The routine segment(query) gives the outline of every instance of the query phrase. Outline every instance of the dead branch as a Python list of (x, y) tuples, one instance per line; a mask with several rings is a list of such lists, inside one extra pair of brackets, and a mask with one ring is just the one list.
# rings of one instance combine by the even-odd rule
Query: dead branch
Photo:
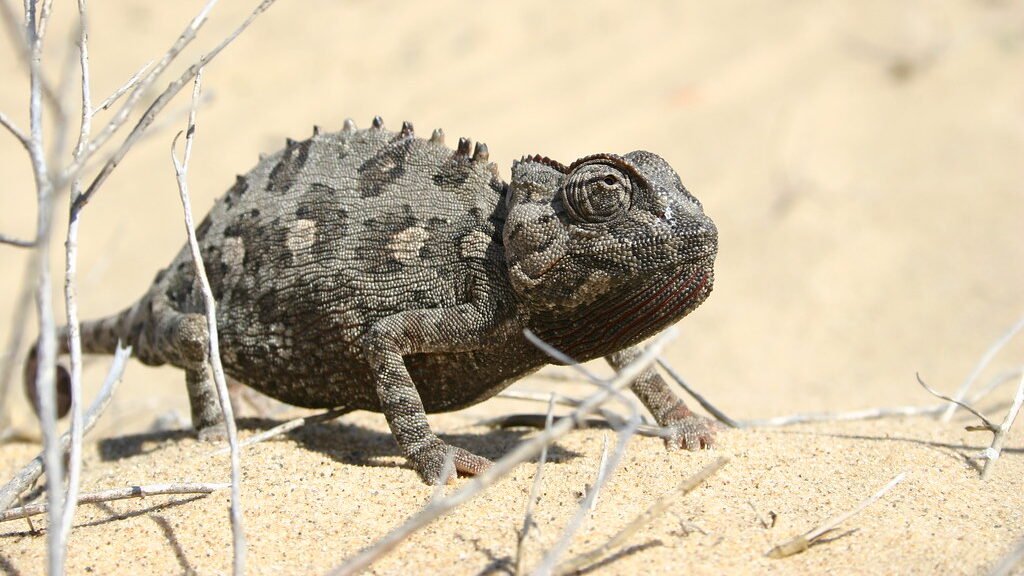
[[(169, 483), (127, 487), (83, 494), (78, 497), (78, 503), (97, 503), (132, 498), (139, 498), (158, 495), (193, 494), (207, 494), (230, 487), (230, 483)], [(38, 503), (11, 509), (0, 513), (0, 522), (16, 520), (46, 513), (48, 509), (47, 503)]]
[(104, 100), (96, 107), (91, 110), (90, 116), (94, 116), (101, 111), (104, 111), (108, 109), (127, 92), (132, 89), (140, 82), (142, 77), (154, 62), (151, 60), (138, 70), (120, 87)]
[(8, 130), (20, 143), (27, 151), (29, 148), (29, 141), (27, 136), (15, 125), (12, 122), (4, 113), (0, 112), (0, 124)]
[(737, 428), (741, 425), (726, 415), (714, 406), (695, 390), (689, 386), (681, 376), (673, 368), (668, 362), (659, 357), (658, 363), (669, 375), (673, 380), (689, 394), (710, 414), (729, 427)]
[[(121, 380), (127, 361), (131, 354), (131, 347), (119, 347), (115, 353), (114, 358), (103, 385), (96, 398), (90, 406), (84, 418), (83, 434), (88, 433), (96, 424), (100, 416), (108, 406), (113, 394)], [(0, 489), (0, 511), (9, 509), (21, 493), (25, 491), (42, 475), (44, 454), (40, 453)], [(66, 453), (70, 445), (70, 434), (66, 433), (60, 439), (62, 453)]]
[[(141, 137), (157, 116), (183, 87), (194, 78), (199, 69), (210, 63), (220, 52), (234, 41), (256, 18), (273, 4), (276, 0), (263, 0), (237, 28), (212, 50), (204, 55), (195, 63), (187, 69), (174, 81), (153, 101), (132, 130), (110, 158), (106, 162), (77, 203), (82, 205), (86, 205), (123, 158), (127, 152)], [(81, 162), (73, 163), (63, 172), (63, 178), (70, 178), (82, 168), (83, 163), (87, 161), (89, 156), (103, 144), (98, 136)], [(124, 106), (134, 106), (132, 98), (136, 93), (141, 94), (148, 85), (144, 80), (135, 88)], [(148, 75), (159, 74), (163, 70), (158, 64)]]
[(613, 391), (620, 391), (626, 387), (645, 369), (653, 363), (656, 357), (667, 341), (675, 335), (675, 329), (669, 329), (653, 341), (635, 361), (625, 367), (601, 389), (588, 397), (572, 415), (553, 424), (551, 428), (520, 444), (506, 456), (494, 462), (493, 466), (444, 498), (431, 503), (383, 537), (379, 541), (328, 572), (331, 576), (350, 575), (361, 571), (392, 550), (410, 535), (474, 497), (506, 475), (519, 464), (537, 455), (544, 445), (549, 445), (572, 430), (576, 422), (587, 417), (599, 406), (613, 396)]
[(574, 557), (557, 566), (555, 570), (556, 574), (566, 574), (575, 572), (586, 566), (598, 561), (623, 544), (640, 529), (662, 515), (677, 498), (687, 495), (699, 486), (728, 462), (730, 458), (720, 457), (692, 476), (683, 481), (672, 490), (659, 497), (647, 509), (632, 520), (622, 529), (601, 545), (589, 551)]
[[(1002, 348), (1019, 332), (1024, 329), (1024, 316), (1021, 316), (1014, 325), (990, 346), (979, 360), (977, 364), (953, 396), (958, 401), (962, 401), (977, 378), (991, 362)], [(949, 404), (942, 416), (941, 420), (945, 423), (950, 421), (956, 409), (960, 404)]]
[(1024, 402), (1024, 374), (1022, 374), (1013, 402), (1008, 412), (1000, 426), (995, 430), (992, 445), (981, 454), (987, 460), (982, 472), (981, 478), (984, 480), (988, 478), (994, 465), (995, 461), (999, 458), (1008, 433), (1014, 422)]
[[(72, 201), (65, 245), (65, 282), (64, 287), (70, 363), (71, 417), (68, 479), (64, 510), (59, 528), (62, 542), (66, 542), (71, 530), (79, 492), (82, 460), (83, 424), (82, 391), (82, 353), (77, 298), (77, 259), (79, 222), (80, 210), (75, 209)], [(79, 137), (73, 153), (74, 158), (79, 158), (87, 146), (91, 130), (91, 89), (88, 46), (88, 24), (86, 0), (78, 0), (79, 20), (79, 62), (81, 74), (81, 109)], [(73, 180), (71, 190), (72, 200), (81, 194), (80, 179), (76, 176)]]
[[(517, 576), (525, 573), (525, 559), (524, 554), (525, 544), (531, 529), (536, 524), (533, 518), (533, 510), (538, 500), (540, 487), (542, 483), (543, 468), (546, 462), (548, 445), (544, 445), (541, 449), (537, 467), (525, 509), (523, 523), (518, 535), (517, 542), (515, 565), (515, 572)], [(552, 393), (549, 398), (544, 429), (550, 430), (553, 420), (553, 410), (556, 396)]]
[[(339, 417), (352, 411), (352, 409), (347, 407), (339, 407), (321, 413), (309, 416), (297, 418), (286, 422), (240, 441), (238, 447), (243, 448), (255, 444), (286, 433), (290, 431), (309, 424), (330, 421)], [(210, 456), (222, 455), (230, 451), (230, 447), (224, 447), (210, 453)]]
[(4, 234), (0, 234), (0, 244), (5, 244), (17, 247), (26, 248), (32, 248), (36, 246), (35, 240), (26, 240), (14, 237)]
[(1024, 561), (1024, 538), (1020, 538), (1015, 545), (1004, 557), (1000, 559), (998, 563), (989, 574), (989, 576), (1009, 576), (1012, 574), (1017, 573), (1016, 569), (1019, 568)]
[(804, 551), (815, 544), (824, 535), (836, 529), (839, 525), (860, 512), (883, 496), (903, 480), (907, 472), (901, 472), (882, 488), (849, 511), (832, 517), (809, 531), (772, 548), (766, 553), (769, 557), (777, 559), (784, 558)]
[(205, 307), (208, 335), (208, 357), (221, 407), (231, 454), (231, 519), (234, 554), (234, 575), (241, 576), (245, 571), (245, 554), (246, 544), (241, 511), (241, 481), (240, 458), (236, 425), (220, 357), (216, 317), (216, 304), (208, 279), (194, 228), (187, 182), (187, 173), (191, 154), (193, 138), (196, 130), (195, 117), (201, 87), (202, 67), (196, 72), (192, 98), (192, 105), (187, 126), (183, 161), (179, 162), (174, 151), (180, 132), (172, 142), (171, 155), (184, 213), (185, 225), (195, 273), (200, 285)]

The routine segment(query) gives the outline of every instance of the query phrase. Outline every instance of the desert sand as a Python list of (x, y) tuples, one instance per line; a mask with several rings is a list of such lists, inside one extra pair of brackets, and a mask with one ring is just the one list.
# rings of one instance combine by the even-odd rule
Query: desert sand
[[(535, 152), (566, 162), (597, 151), (651, 150), (667, 158), (719, 226), (715, 294), (681, 324), (665, 356), (690, 382), (733, 419), (753, 419), (797, 413), (936, 403), (915, 381), (915, 372), (944, 393), (952, 393), (986, 350), (1024, 311), (1024, 8), (1010, 1), (732, 2), (479, 2), (383, 3), (280, 0), (206, 70), (190, 178), (195, 213), (200, 216), (258, 156), (320, 127), (336, 131), (348, 115), (364, 126), (379, 113), (391, 128), (411, 119), (421, 133), (442, 126), (449, 136), (484, 140), (506, 179), (512, 160)], [(722, 431), (711, 452), (670, 452), (655, 438), (636, 437), (567, 554), (574, 555), (600, 544), (677, 483), (721, 455), (732, 458), (725, 468), (638, 532), (593, 574), (986, 574), (1024, 535), (1024, 433), (1019, 421), (991, 478), (982, 482), (974, 456), (992, 440), (989, 433), (964, 431), (977, 420), (961, 412), (948, 424), (929, 417)], [(404, 463), (380, 414), (355, 413), (243, 451), (243, 499), (249, 574), (319, 574), (349, 558), (419, 510), (434, 494)], [(136, 299), (185, 241), (169, 148), (174, 133), (185, 127), (186, 88), (151, 135), (128, 155), (82, 216), (79, 305), (84, 319), (115, 312)], [(232, 569), (227, 493), (204, 497), (162, 496), (79, 507), (68, 547), (69, 574), (220, 574)], [(171, 481), (228, 481), (228, 460), (190, 437), (182, 373), (132, 362), (111, 408), (88, 439), (83, 472), (83, 491)], [(416, 534), (369, 570), (378, 574), (510, 574), (535, 464), (526, 463), (484, 494)], [(91, 11), (92, 98), (99, 102), (170, 45), (203, 3), (189, 2), (94, 2)], [(524, 561), (529, 568), (554, 544), (595, 474), (607, 430), (575, 430), (552, 447)], [(536, 431), (481, 427), (480, 420), (515, 412), (543, 413), (542, 404), (495, 399), (462, 411), (429, 418), (443, 439), (496, 459)], [(0, 232), (28, 238), (34, 230), (35, 200), (29, 163), (17, 141), (0, 133)], [(45, 519), (0, 524), (0, 572), (27, 575), (45, 572)], [(39, 430), (17, 383), (3, 401), (15, 438), (0, 447), (0, 476), (5, 480), (39, 451)], [(820, 544), (787, 559), (767, 558), (769, 548), (851, 508), (903, 471), (907, 479)], [(6, 34), (0, 42), (0, 111), (27, 128), (27, 79)], [(159, 89), (248, 15), (256, 2), (222, 2)], [(0, 245), (0, 340), (8, 340), (27, 252)], [(57, 1), (47, 56), (58, 78), (73, 20), (73, 4)], [(980, 376), (978, 386), (1023, 363), (1024, 337), (1017, 337)], [(60, 208), (52, 260), (60, 319), (66, 201)], [(516, 386), (583, 397), (590, 388), (543, 379), (546, 371)], [(1012, 384), (989, 395), (978, 407), (1000, 421), (1014, 393)], [(288, 410), (241, 420), (245, 437), (304, 411)], [(87, 395), (96, 393), (109, 361), (92, 358), (83, 372)]]

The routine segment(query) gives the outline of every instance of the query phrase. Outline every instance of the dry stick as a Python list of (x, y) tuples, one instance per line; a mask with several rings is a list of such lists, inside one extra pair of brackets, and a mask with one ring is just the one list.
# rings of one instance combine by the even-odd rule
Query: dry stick
[[(978, 363), (953, 396), (958, 401), (963, 400), (975, 380), (1004, 346), (1019, 332), (1024, 329), (1024, 316), (1022, 316), (1008, 331), (989, 347)], [(957, 404), (950, 404), (940, 419), (944, 422), (950, 421), (957, 407)]]
[[(37, 33), (36, 6), (34, 0), (25, 0), (25, 36), (29, 53), (30, 87), (29, 103), (30, 143), (29, 149), (37, 193), (36, 263), (37, 267), (36, 300), (39, 333), (35, 389), (38, 398), (40, 420), (44, 442), (44, 461), (48, 480), (49, 526), (61, 526), (63, 511), (63, 486), (64, 474), (57, 431), (55, 377), (56, 357), (57, 351), (49, 264), (53, 193), (53, 186), (48, 169), (43, 145), (41, 60), (42, 54), (42, 42)], [(47, 538), (47, 571), (51, 575), (63, 574), (64, 543), (60, 529), (49, 531)]]
[(1021, 538), (1016, 544), (998, 563), (989, 574), (989, 576), (1009, 576), (1014, 573), (1024, 561), (1024, 538)]
[[(263, 0), (236, 29), (211, 51), (205, 54), (195, 63), (183, 72), (181, 76), (170, 84), (150, 105), (114, 154), (107, 160), (86, 191), (76, 202), (85, 206), (122, 159), (129, 149), (136, 143), (160, 112), (187, 83), (192, 80), (198, 70), (208, 64), (225, 48), (229, 45), (263, 12), (273, 4), (276, 0)], [(97, 138), (81, 162), (74, 162), (64, 171), (63, 176), (67, 179), (80, 170), (94, 150), (103, 144), (96, 145)], [(132, 99), (136, 94), (140, 94), (149, 86), (144, 79), (134, 90), (124, 106), (134, 106)], [(160, 74), (159, 63), (149, 75)]]
[(565, 574), (574, 572), (603, 558), (612, 550), (621, 545), (640, 529), (665, 513), (677, 498), (686, 495), (699, 486), (728, 462), (729, 458), (721, 457), (682, 482), (672, 490), (662, 495), (644, 511), (602, 545), (592, 550), (576, 556), (556, 567), (556, 573)]
[[(31, 74), (33, 48), (36, 42), (27, 35), (28, 26), (20, 27), (18, 24), (19, 18), (7, 0), (0, 0), (0, 11), (6, 24), (12, 43), (16, 48), (23, 63)], [(47, 104), (56, 107), (59, 98), (56, 92), (44, 76), (40, 75), (39, 80), (41, 87), (42, 96), (46, 98)], [(26, 15), (30, 3), (24, 2)], [(37, 35), (34, 28), (31, 33), (32, 38)]]
[[(160, 495), (191, 494), (207, 494), (230, 487), (230, 483), (169, 483), (127, 487), (83, 494), (79, 498), (79, 503), (96, 503), (124, 499)], [(0, 513), (0, 523), (29, 517), (47, 512), (47, 505), (43, 503), (38, 503), (8, 510)]]
[[(518, 576), (525, 573), (524, 554), (525, 544), (531, 528), (536, 524), (533, 518), (533, 510), (537, 502), (539, 490), (542, 483), (543, 468), (546, 462), (548, 445), (544, 445), (541, 449), (537, 467), (524, 514), (523, 523), (518, 535), (516, 552), (515, 573)], [(550, 430), (553, 420), (553, 410), (555, 402), (555, 394), (552, 393), (549, 398), (544, 430)]]
[(17, 354), (21, 349), (25, 333), (30, 305), (33, 293), (31, 279), (36, 268), (35, 260), (37, 256), (36, 252), (32, 251), (25, 266), (18, 296), (14, 308), (7, 345), (5, 349), (0, 370), (0, 429), (6, 429), (8, 422), (7, 409), (9, 405), (7, 397), (16, 367), (21, 366)]
[[(107, 407), (120, 381), (128, 359), (131, 354), (131, 347), (119, 347), (115, 353), (112, 364), (101, 389), (96, 398), (90, 406), (84, 418), (83, 433), (87, 433), (94, 427), (100, 416)], [(44, 453), (40, 453), (20, 471), (4, 486), (0, 490), (0, 511), (7, 510), (17, 499), (20, 494), (29, 489), (34, 482), (41, 476), (43, 469)], [(62, 454), (66, 452), (70, 445), (70, 433), (65, 433), (60, 440)]]
[[(580, 406), (581, 400), (556, 393), (541, 393), (524, 390), (519, 390), (513, 389), (500, 392), (495, 396), (508, 399), (534, 401), (547, 403), (551, 397), (556, 404), (572, 407)], [(622, 417), (608, 410), (602, 408), (597, 411), (606, 421), (616, 425), (623, 425), (625, 421)], [(487, 423), (494, 422), (500, 425), (503, 418), (498, 417), (484, 422)], [(534, 427), (538, 428), (542, 427), (542, 423)], [(532, 426), (534, 424), (526, 424)]]
[[(73, 200), (69, 212), (69, 221), (65, 247), (65, 282), (64, 287), (70, 361), (71, 409), (71, 443), (68, 461), (69, 465), (67, 491), (60, 530), (64, 542), (70, 536), (80, 488), (83, 434), (82, 380), (82, 351), (77, 299), (77, 258), (80, 209), (76, 209)], [(79, 136), (73, 154), (74, 159), (80, 158), (88, 144), (91, 127), (91, 89), (88, 47), (88, 24), (86, 0), (78, 0), (79, 22), (79, 36), (78, 41), (81, 78), (81, 111)], [(81, 181), (77, 174), (72, 182), (71, 191), (72, 200), (81, 195)]]
[(999, 458), (1008, 433), (1014, 422), (1024, 402), (1024, 375), (1023, 373), (1012, 404), (1006, 416), (1001, 424), (994, 432), (993, 444), (981, 454), (987, 459), (980, 478), (984, 480), (988, 478), (994, 465), (995, 461)]
[[(240, 449), (269, 439), (286, 433), (297, 428), (310, 424), (333, 420), (352, 411), (352, 408), (346, 407), (339, 407), (321, 413), (309, 416), (293, 419), (242, 440), (237, 444)], [(230, 451), (230, 447), (217, 449), (208, 455), (213, 456), (222, 455)]]
[(208, 0), (154, 67), (132, 91), (125, 102), (108, 123), (95, 137), (89, 145), (81, 159), (77, 159), (65, 170), (65, 177), (69, 178), (80, 169), (83, 163), (94, 153), (103, 146), (125, 123), (138, 102), (148, 89), (174, 60), (186, 46), (194, 40), (199, 29), (206, 21), (209, 13), (219, 0)]
[(587, 398), (571, 416), (554, 423), (551, 428), (520, 444), (504, 457), (496, 461), (489, 469), (478, 475), (443, 499), (431, 503), (385, 536), (371, 547), (362, 551), (342, 564), (327, 573), (334, 576), (354, 574), (364, 569), (393, 549), (407, 537), (472, 498), (507, 474), (519, 464), (537, 455), (544, 445), (549, 445), (572, 430), (576, 422), (594, 412), (597, 407), (612, 397), (613, 393), (626, 387), (645, 369), (651, 365), (667, 341), (676, 334), (674, 330), (670, 328), (652, 342), (636, 360), (622, 369), (607, 385)]
[(130, 77), (127, 82), (104, 100), (97, 107), (92, 109), (90, 115), (94, 116), (99, 112), (109, 109), (114, 103), (128, 91), (135, 87), (141, 79), (142, 75), (151, 67), (154, 61), (150, 60)]
[(606, 447), (599, 465), (598, 474), (593, 486), (587, 491), (587, 495), (577, 508), (575, 515), (570, 521), (559, 540), (545, 555), (540, 564), (532, 573), (546, 575), (553, 573), (556, 563), (569, 547), (574, 536), (582, 527), (587, 518), (592, 515), (593, 510), (596, 506), (598, 494), (611, 476), (612, 471), (617, 468), (625, 452), (626, 445), (633, 435), (638, 418), (632, 418), (628, 426), (619, 432), (617, 446), (610, 457)]
[(35, 240), (26, 240), (10, 236), (0, 233), (0, 244), (5, 244), (17, 247), (26, 248), (31, 248), (36, 246)]
[(179, 163), (174, 150), (180, 131), (172, 142), (171, 155), (184, 213), (185, 224), (196, 276), (199, 280), (205, 307), (208, 332), (208, 355), (222, 411), (231, 453), (231, 507), (230, 514), (233, 538), (234, 560), (234, 575), (239, 576), (245, 573), (246, 540), (242, 523), (240, 486), (241, 482), (240, 460), (236, 425), (220, 357), (216, 318), (216, 305), (207, 276), (194, 229), (187, 183), (187, 173), (196, 126), (195, 117), (201, 87), (202, 71), (201, 67), (196, 73), (192, 97), (192, 108), (189, 115), (183, 160)]
[(803, 552), (816, 543), (819, 538), (835, 529), (842, 523), (862, 511), (868, 506), (879, 499), (905, 478), (907, 472), (901, 472), (882, 488), (859, 504), (852, 510), (829, 519), (817, 527), (805, 533), (772, 548), (767, 554), (771, 558), (779, 559)]
[(935, 390), (925, 383), (918, 373), (914, 373), (919, 384), (928, 392), (932, 395), (954, 405), (959, 406), (969, 411), (983, 422), (983, 429), (995, 432), (998, 427), (993, 424), (990, 420), (978, 411), (968, 404), (944, 395)]
[(28, 137), (15, 125), (10, 120), (4, 113), (0, 112), (0, 124), (4, 127), (18, 140), (20, 144), (28, 150), (30, 145)]
[(625, 453), (626, 447), (629, 441), (633, 436), (640, 421), (640, 411), (636, 400), (632, 398), (626, 398), (616, 391), (614, 396), (630, 408), (630, 416), (626, 424), (619, 432), (616, 447), (611, 456), (608, 456), (606, 445), (599, 467), (596, 480), (584, 499), (578, 507), (574, 516), (567, 525), (558, 541), (545, 555), (538, 567), (534, 570), (534, 574), (548, 575), (552, 573), (559, 559), (569, 547), (574, 536), (582, 527), (586, 519), (590, 517), (595, 506), (599, 492), (611, 476), (614, 469), (618, 467)]
[(695, 390), (689, 386), (681, 376), (673, 368), (668, 362), (659, 357), (658, 363), (669, 375), (679, 385), (689, 394), (707, 411), (720, 421), (730, 427), (735, 428), (741, 427), (741, 425), (726, 415), (714, 406)]

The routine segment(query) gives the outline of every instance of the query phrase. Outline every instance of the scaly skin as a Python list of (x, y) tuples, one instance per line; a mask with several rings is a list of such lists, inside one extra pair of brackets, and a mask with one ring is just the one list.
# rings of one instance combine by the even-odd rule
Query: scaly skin
[[(455, 152), (445, 147), (439, 130), (429, 140), (416, 138), (409, 123), (396, 133), (384, 129), (379, 117), (368, 130), (357, 130), (349, 120), (341, 132), (315, 135), (265, 158), (222, 197), (196, 230), (218, 309), (220, 347), (225, 371), (233, 378), (283, 402), (306, 407), (345, 407), (383, 412), (401, 450), (427, 483), (439, 483), (446, 454), (453, 450), (456, 472), (475, 475), (491, 465), (488, 460), (444, 443), (430, 430), (425, 413), (454, 410), (483, 401), (550, 360), (523, 338), (524, 328), (580, 361), (604, 356), (618, 369), (636, 355), (635, 345), (692, 312), (712, 291), (717, 229), (665, 161), (648, 152), (588, 156), (568, 166), (535, 155), (514, 163), (510, 184), (500, 179), (485, 146), (463, 139)], [(203, 308), (186, 246), (137, 304), (117, 315), (81, 326), (84, 351), (111, 354), (119, 339), (131, 344), (138, 359), (149, 364), (169, 363), (185, 369), (195, 428), (212, 437), (222, 424), (205, 361), (207, 342)], [(631, 387), (659, 423), (674, 430), (668, 446), (695, 449), (711, 445), (713, 434), (707, 422), (692, 413), (653, 369), (645, 371)]]

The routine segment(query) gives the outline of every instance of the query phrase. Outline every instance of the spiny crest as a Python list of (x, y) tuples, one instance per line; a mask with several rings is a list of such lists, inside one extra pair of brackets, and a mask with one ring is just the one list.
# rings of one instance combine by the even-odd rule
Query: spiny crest
[(570, 168), (559, 162), (548, 157), (537, 154), (532, 156), (523, 156), (518, 162), (522, 163), (529, 162), (539, 163), (555, 169), (563, 173), (569, 173)]

